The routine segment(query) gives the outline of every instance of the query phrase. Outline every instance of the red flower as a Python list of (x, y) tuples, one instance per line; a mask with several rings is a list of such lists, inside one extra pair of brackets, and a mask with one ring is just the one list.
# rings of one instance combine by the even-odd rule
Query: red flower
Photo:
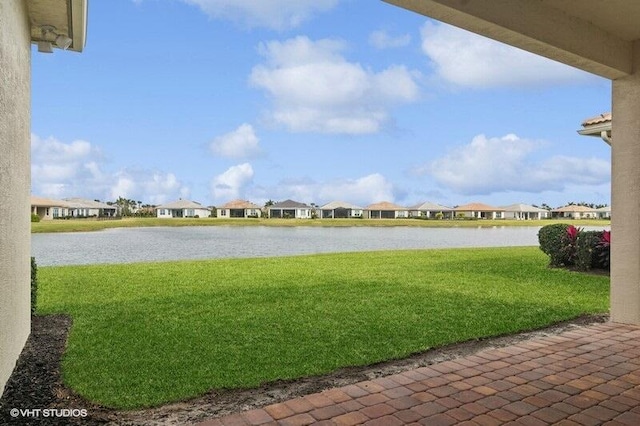
[(577, 228), (573, 225), (570, 225), (567, 229), (567, 234), (571, 242), (575, 242), (578, 236), (579, 232), (583, 231), (582, 230), (581, 228)]

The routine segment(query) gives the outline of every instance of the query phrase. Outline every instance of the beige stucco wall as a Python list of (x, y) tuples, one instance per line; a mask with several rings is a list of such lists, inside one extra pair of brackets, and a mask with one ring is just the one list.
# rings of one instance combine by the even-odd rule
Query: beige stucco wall
[(613, 81), (612, 130), (612, 210), (616, 210), (612, 216), (611, 277), (611, 320), (616, 322), (640, 324), (640, 143), (640, 69), (640, 40), (634, 43), (635, 71), (632, 75)]
[(13, 369), (30, 331), (30, 124), (30, 35), (25, 1), (0, 1), (0, 191), (0, 275), (0, 391), (4, 390), (5, 384)]

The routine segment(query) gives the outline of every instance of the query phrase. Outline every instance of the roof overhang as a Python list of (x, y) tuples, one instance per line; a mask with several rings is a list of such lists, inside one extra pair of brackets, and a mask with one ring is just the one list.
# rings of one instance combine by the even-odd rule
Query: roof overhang
[(70, 40), (70, 44), (67, 49), (73, 51), (80, 52), (84, 49), (86, 40), (88, 0), (26, 0), (28, 5), (31, 39), (32, 43), (46, 42), (51, 43), (51, 47), (59, 47), (56, 43), (57, 37), (68, 37)]
[(640, 2), (625, 0), (458, 0), (382, 0), (387, 2), (505, 43), (610, 79), (617, 79), (630, 74), (633, 70), (633, 42), (640, 39)]
[(585, 120), (582, 124), (582, 129), (578, 130), (579, 135), (590, 136), (598, 137), (604, 140), (607, 144), (611, 145), (612, 141), (611, 137), (612, 121), (611, 113), (605, 113), (595, 117)]

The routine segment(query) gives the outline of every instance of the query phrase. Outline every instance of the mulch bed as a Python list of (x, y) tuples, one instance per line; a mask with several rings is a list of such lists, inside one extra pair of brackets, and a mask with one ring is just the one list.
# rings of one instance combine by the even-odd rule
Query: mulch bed
[[(61, 375), (61, 362), (72, 320), (64, 315), (45, 316), (33, 316), (31, 334), (0, 399), (0, 425), (161, 425), (188, 424), (227, 414), (260, 407), (328, 389), (396, 373), (472, 354), (482, 350), (506, 346), (525, 340), (557, 334), (577, 327), (608, 321), (608, 315), (595, 315), (585, 316), (540, 330), (495, 338), (474, 340), (416, 354), (401, 360), (390, 361), (368, 366), (344, 368), (325, 376), (304, 378), (299, 380), (270, 383), (255, 389), (239, 390), (213, 390), (200, 398), (168, 404), (161, 407), (131, 411), (120, 411), (103, 407), (87, 401), (63, 385)], [(64, 415), (63, 409), (87, 410), (87, 417), (67, 417), (56, 417), (56, 412), (48, 417), (11, 416), (11, 409), (56, 409)]]
[[(87, 425), (102, 424), (106, 422), (88, 417), (72, 417), (68, 409), (89, 408), (81, 398), (76, 397), (63, 386), (61, 376), (60, 363), (66, 344), (67, 336), (71, 326), (71, 320), (68, 316), (60, 315), (32, 316), (31, 333), (19, 358), (13, 373), (6, 385), (0, 403), (0, 425)], [(11, 416), (11, 409), (59, 409), (55, 411), (49, 411), (46, 417), (44, 413), (25, 415)]]

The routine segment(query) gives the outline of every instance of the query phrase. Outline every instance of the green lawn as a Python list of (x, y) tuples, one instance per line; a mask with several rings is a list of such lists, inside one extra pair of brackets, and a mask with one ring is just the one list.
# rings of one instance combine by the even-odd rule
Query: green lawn
[(31, 224), (31, 233), (40, 233), (90, 231), (94, 231), (118, 227), (191, 226), (325, 226), (334, 227), (357, 226), (375, 226), (379, 227), (400, 226), (439, 227), (473, 227), (512, 226), (543, 226), (555, 223), (569, 223), (579, 226), (610, 226), (609, 220), (499, 220), (430, 220), (408, 219), (271, 219), (228, 219), (206, 218), (182, 218), (178, 219), (154, 218), (126, 218), (121, 220), (110, 220), (98, 221), (91, 219), (54, 220), (43, 221)]
[(393, 251), (270, 258), (39, 268), (39, 314), (70, 313), (74, 321), (63, 363), (63, 380), (86, 398), (112, 407), (127, 408), (150, 406), (200, 395), (213, 388), (247, 388), (271, 381), (326, 373), (343, 366), (362, 365), (406, 356), (414, 352), (474, 338), (498, 335), (536, 328), (584, 314), (607, 312), (609, 278), (547, 268), (548, 258), (536, 247), (508, 248)]

